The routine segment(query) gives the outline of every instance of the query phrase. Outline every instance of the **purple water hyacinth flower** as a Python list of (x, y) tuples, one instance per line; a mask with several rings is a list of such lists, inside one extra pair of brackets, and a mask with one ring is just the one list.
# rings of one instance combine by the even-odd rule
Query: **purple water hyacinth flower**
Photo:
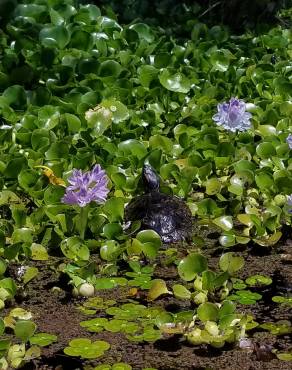
[(289, 213), (291, 213), (292, 215), (292, 194), (288, 196), (287, 197), (288, 212)]
[(77, 205), (81, 207), (85, 207), (88, 204), (93, 201), (97, 203), (101, 203), (105, 202), (109, 189), (107, 188), (108, 180), (106, 173), (99, 164), (96, 164), (91, 171), (86, 172), (82, 172), (82, 170), (74, 169), (72, 176), (67, 180), (70, 184), (66, 189), (64, 197), (62, 198), (62, 202), (68, 204), (73, 205)]
[(213, 117), (213, 119), (217, 125), (223, 127), (227, 130), (233, 132), (240, 131), (244, 131), (248, 130), (251, 126), (250, 118), (252, 117), (251, 113), (246, 112), (246, 105), (244, 101), (236, 98), (231, 98), (229, 102), (225, 102), (216, 106), (218, 111)]
[(286, 137), (286, 141), (290, 149), (292, 149), (292, 134), (289, 134), (287, 138)]

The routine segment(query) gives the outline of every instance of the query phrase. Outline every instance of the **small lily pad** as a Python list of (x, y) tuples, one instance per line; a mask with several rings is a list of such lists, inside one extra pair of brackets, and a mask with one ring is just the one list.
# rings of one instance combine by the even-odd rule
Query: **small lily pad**
[(29, 339), (30, 344), (38, 345), (44, 347), (42, 346), (47, 346), (51, 344), (52, 343), (57, 341), (57, 336), (52, 334), (46, 333), (37, 333)]
[(232, 252), (229, 252), (224, 254), (220, 257), (219, 264), (219, 265), (222, 271), (225, 271), (232, 275), (242, 268), (244, 265), (244, 258), (242, 257), (234, 256)]
[(272, 283), (272, 279), (270, 277), (261, 275), (254, 275), (252, 276), (251, 276), (245, 280), (246, 284), (253, 286), (262, 285), (270, 285)]
[(88, 359), (92, 359), (100, 357), (104, 354), (104, 352), (110, 348), (110, 344), (107, 342), (98, 340), (93, 342), (90, 340), (86, 338), (76, 338), (78, 339), (74, 339), (69, 342), (69, 346), (65, 347), (64, 352), (66, 354), (70, 356), (78, 356), (82, 358)]

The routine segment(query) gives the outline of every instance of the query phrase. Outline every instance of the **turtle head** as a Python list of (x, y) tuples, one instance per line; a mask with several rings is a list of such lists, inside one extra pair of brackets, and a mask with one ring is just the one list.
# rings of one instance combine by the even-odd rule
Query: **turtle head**
[(146, 193), (147, 192), (159, 191), (159, 187), (160, 183), (159, 177), (151, 165), (147, 164), (144, 164), (142, 172), (142, 178)]

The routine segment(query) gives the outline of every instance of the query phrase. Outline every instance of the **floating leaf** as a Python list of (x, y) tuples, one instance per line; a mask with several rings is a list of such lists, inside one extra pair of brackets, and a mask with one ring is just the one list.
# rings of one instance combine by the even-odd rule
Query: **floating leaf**
[(25, 342), (26, 342), (34, 335), (36, 328), (36, 323), (35, 325), (32, 321), (26, 320), (21, 320), (17, 321), (14, 328), (15, 336)]
[(57, 47), (61, 49), (63, 49), (68, 43), (70, 39), (69, 31), (67, 29), (64, 25), (59, 25), (55, 26), (50, 26), (42, 28), (39, 36), (43, 46), (50, 48)]
[(167, 288), (165, 281), (161, 279), (156, 279), (152, 281), (151, 289), (150, 287), (147, 297), (148, 302), (149, 301), (152, 301), (164, 294), (170, 294), (170, 292)]
[(228, 231), (232, 229), (233, 228), (233, 224), (232, 217), (230, 216), (222, 216), (213, 220), (214, 224), (220, 227), (225, 231)]
[(31, 246), (31, 250), (32, 256), (30, 257), (34, 260), (42, 261), (47, 260), (48, 260), (49, 256), (48, 257), (47, 249), (43, 246), (40, 244), (34, 243), (33, 242)]
[(52, 343), (57, 341), (57, 336), (52, 334), (46, 333), (37, 333), (29, 339), (30, 344), (38, 345), (44, 347), (42, 346), (47, 346), (51, 344)]
[(202, 255), (197, 253), (192, 253), (194, 254), (190, 254), (182, 260), (180, 262), (178, 266), (178, 272), (181, 278), (186, 281), (190, 281), (194, 279), (198, 273), (202, 272), (207, 269), (207, 262), (206, 258)]
[(73, 356), (80, 356), (81, 358), (92, 359), (97, 358), (103, 355), (105, 351), (109, 349), (110, 348), (110, 344), (104, 341), (99, 341), (99, 340), (92, 342), (89, 339), (85, 338), (76, 338), (78, 339), (74, 339), (69, 342), (69, 346), (65, 347), (64, 352), (66, 355)]
[(200, 305), (197, 310), (197, 314), (199, 319), (204, 322), (207, 321), (217, 321), (219, 311), (218, 307), (214, 304), (209, 302), (207, 302)]
[(184, 93), (188, 93), (191, 88), (191, 83), (189, 79), (184, 75), (180, 72), (172, 73), (167, 69), (163, 69), (159, 76), (159, 80), (163, 87), (164, 87), (168, 90), (176, 92)]
[(259, 285), (268, 285), (272, 284), (272, 279), (270, 277), (261, 275), (254, 275), (249, 277), (245, 280), (246, 284), (254, 286)]
[(242, 268), (244, 265), (244, 258), (242, 257), (234, 256), (232, 252), (229, 252), (224, 254), (220, 257), (219, 264), (219, 265), (222, 271), (225, 271), (232, 275)]
[(177, 298), (182, 299), (190, 299), (191, 297), (191, 292), (184, 286), (180, 284), (174, 284), (172, 287), (174, 296)]
[(28, 267), (25, 272), (22, 279), (23, 279), (23, 283), (26, 284), (38, 275), (39, 271), (38, 268), (34, 267)]

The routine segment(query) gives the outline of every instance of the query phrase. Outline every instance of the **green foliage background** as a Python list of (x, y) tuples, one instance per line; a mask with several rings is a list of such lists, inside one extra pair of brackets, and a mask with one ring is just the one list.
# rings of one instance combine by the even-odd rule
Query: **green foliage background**
[[(19, 2), (1, 1), (0, 6), (1, 22), (0, 43), (0, 310), (16, 295), (17, 286), (11, 277), (4, 277), (9, 261), (45, 261), (55, 254), (68, 258), (61, 271), (67, 274), (76, 288), (89, 281), (96, 290), (128, 285), (150, 290), (150, 301), (169, 291), (162, 279), (152, 282), (153, 266), (142, 266), (132, 258), (143, 255), (150, 261), (157, 256), (161, 243), (160, 236), (151, 230), (139, 231), (139, 224), (133, 224), (130, 230), (123, 230), (124, 205), (141, 190), (139, 176), (144, 162), (148, 161), (162, 177), (162, 191), (183, 197), (189, 205), (197, 223), (218, 228), (222, 232), (218, 242), (226, 249), (238, 244), (273, 246), (281, 239), (283, 226), (291, 226), (291, 211), (286, 198), (292, 194), (292, 156), (286, 138), (292, 131), (292, 64), (291, 10), (285, 1), (253, 1), (254, 10), (247, 15), (251, 2), (225, 1), (217, 2), (134, 1), (100, 1), (102, 7), (72, 0), (36, 0)], [(192, 299), (198, 306), (199, 318), (206, 326), (199, 337), (192, 332), (189, 339), (193, 343), (214, 343), (221, 344), (238, 334), (223, 317), (227, 311), (232, 320), (239, 318), (239, 327), (255, 327), (252, 318), (234, 313), (235, 307), (231, 302), (224, 303), (220, 309), (211, 300), (220, 289), (220, 302), (228, 296), (233, 275), (244, 265), (243, 259), (228, 252), (222, 256), (219, 263), (221, 271), (217, 274), (208, 269), (207, 259), (196, 252), (179, 261), (176, 257), (177, 250), (167, 250), (170, 261), (177, 263), (179, 276), (186, 282), (194, 280), (191, 290), (178, 283), (172, 291), (181, 299)], [(79, 237), (82, 220), (79, 209), (60, 203), (64, 192), (62, 181), (66, 183), (74, 168), (89, 170), (96, 163), (100, 163), (109, 175), (111, 192), (104, 206), (90, 206), (85, 240)], [(164, 312), (156, 322), (157, 311), (134, 304), (107, 308), (107, 314), (115, 317), (111, 321), (83, 322), (91, 331), (109, 330), (126, 332), (127, 323), (120, 320), (136, 314), (135, 319), (139, 319), (149, 310), (153, 313), (142, 334), (131, 338), (138, 341), (154, 341), (161, 337), (161, 328), (166, 322), (179, 323), (184, 318)], [(235, 96), (245, 101), (252, 116), (252, 129), (242, 133), (232, 134), (216, 126), (212, 119), (218, 104)], [(232, 281), (236, 293), (228, 297), (243, 304), (252, 304), (261, 298), (260, 294), (243, 290), (249, 284), (271, 284), (268, 279), (257, 274), (254, 281)], [(17, 337), (26, 342), (34, 333), (37, 327), (25, 317), (16, 327)], [(30, 343), (51, 343), (57, 338), (39, 332)], [(79, 342), (73, 341), (66, 350), (69, 355), (84, 356)], [(25, 360), (25, 344), (14, 346), (16, 352), (21, 350), (22, 357), (8, 360), (18, 366)], [(24, 286), (38, 274), (38, 269), (33, 267), (23, 274)], [(98, 343), (88, 341), (92, 356), (97, 357), (109, 348), (97, 350)], [(125, 259), (130, 270), (119, 276), (118, 261)], [(94, 252), (105, 263), (98, 267), (90, 258)], [(261, 23), (252, 31), (262, 7), (266, 9)], [(200, 247), (206, 242), (196, 235), (192, 247)], [(83, 311), (94, 308), (104, 302), (91, 302)], [(229, 328), (228, 334), (210, 335), (220, 329)], [(3, 352), (9, 349), (10, 341), (2, 342)], [(138, 325), (133, 322), (130, 329), (129, 335), (136, 331)], [(1, 335), (5, 330), (5, 322), (0, 319)], [(231, 16), (235, 7), (238, 15), (235, 21)], [(210, 328), (209, 320), (218, 322)]]

